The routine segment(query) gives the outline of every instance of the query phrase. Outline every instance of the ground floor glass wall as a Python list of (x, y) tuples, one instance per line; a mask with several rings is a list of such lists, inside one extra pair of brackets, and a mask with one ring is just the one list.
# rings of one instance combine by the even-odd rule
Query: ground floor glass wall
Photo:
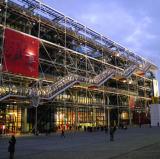
[(16, 105), (5, 105), (7, 106), (3, 106), (3, 107), (0, 111), (0, 133), (3, 134), (12, 133), (16, 133), (21, 131), (21, 107), (20, 107)]
[(104, 109), (102, 108), (97, 108), (93, 106), (94, 107), (81, 106), (78, 106), (74, 107), (57, 107), (56, 110), (55, 119), (55, 123), (59, 130), (62, 126), (66, 128), (66, 129), (70, 129), (74, 127), (79, 126), (82, 128), (85, 126), (104, 126)]
[[(114, 107), (114, 108), (104, 107), (100, 105), (99, 106), (77, 105), (68, 104), (60, 103), (56, 102), (51, 104), (46, 105), (42, 105), (37, 108), (37, 125), (38, 131), (43, 133), (46, 132), (54, 132), (62, 129), (63, 128), (66, 130), (80, 129), (84, 129), (88, 127), (98, 127), (114, 125), (120, 125), (124, 123), (127, 124), (145, 124), (149, 123), (150, 117), (148, 112), (131, 110), (127, 108), (118, 108)], [(29, 132), (34, 132), (35, 126), (36, 108), (28, 106), (22, 107), (24, 106), (10, 105), (6, 105), (0, 108), (0, 133), (6, 133)]]

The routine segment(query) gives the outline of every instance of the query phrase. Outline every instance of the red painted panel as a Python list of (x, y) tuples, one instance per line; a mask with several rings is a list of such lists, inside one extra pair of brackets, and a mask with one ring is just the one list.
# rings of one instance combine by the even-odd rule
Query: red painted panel
[(8, 72), (15, 74), (22, 75), (24, 76), (37, 78), (38, 77), (39, 57), (39, 40), (36, 39), (18, 32), (14, 31), (10, 29), (5, 29), (5, 35), (4, 50), (4, 54), (3, 71)]
[(129, 103), (129, 107), (133, 110), (135, 107), (135, 97), (134, 96), (130, 96)]

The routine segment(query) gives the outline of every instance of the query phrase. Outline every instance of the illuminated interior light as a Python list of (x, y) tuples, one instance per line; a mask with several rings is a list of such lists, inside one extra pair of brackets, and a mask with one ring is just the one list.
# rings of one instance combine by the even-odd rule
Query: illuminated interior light
[(13, 115), (17, 116), (17, 113), (13, 112), (9, 112), (8, 115)]
[(123, 79), (123, 83), (126, 83), (128, 81), (124, 80)]
[(34, 53), (32, 51), (28, 51), (26, 55), (29, 56), (34, 56)]
[(121, 55), (118, 53), (115, 55), (118, 57)]

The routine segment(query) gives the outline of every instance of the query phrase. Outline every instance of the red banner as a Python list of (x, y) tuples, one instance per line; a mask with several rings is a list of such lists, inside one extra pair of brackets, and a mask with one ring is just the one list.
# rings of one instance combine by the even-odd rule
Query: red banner
[(5, 29), (5, 33), (4, 50), (4, 54), (3, 71), (24, 76), (37, 78), (38, 76), (39, 70), (38, 72), (39, 62), (39, 40), (36, 39), (18, 32), (14, 31), (10, 29)]

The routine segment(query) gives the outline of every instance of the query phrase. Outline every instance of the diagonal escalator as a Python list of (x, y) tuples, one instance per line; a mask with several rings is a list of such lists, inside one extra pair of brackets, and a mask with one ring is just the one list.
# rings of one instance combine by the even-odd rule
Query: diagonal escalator
[(151, 67), (151, 64), (147, 62), (142, 69), (142, 70), (145, 74)]
[(74, 84), (79, 82), (78, 79), (78, 75), (70, 74), (69, 75), (64, 77), (52, 85), (48, 86), (47, 85), (44, 89), (43, 87), (43, 91), (47, 94), (45, 95), (41, 94), (41, 99), (47, 100), (51, 100), (52, 99), (58, 95), (63, 92), (67, 89), (73, 86)]
[(129, 78), (134, 72), (137, 68), (137, 66), (133, 64), (125, 70), (123, 75), (127, 78)]
[(115, 74), (115, 70), (108, 69), (108, 70), (103, 71), (102, 73), (94, 77), (96, 78), (93, 79), (95, 84), (97, 85), (95, 86), (100, 86), (113, 76)]
[(29, 94), (29, 89), (23, 87), (22, 89), (22, 87), (18, 87), (14, 85), (2, 85), (4, 86), (0, 86), (0, 101), (2, 101), (6, 99), (11, 97), (26, 98)]

